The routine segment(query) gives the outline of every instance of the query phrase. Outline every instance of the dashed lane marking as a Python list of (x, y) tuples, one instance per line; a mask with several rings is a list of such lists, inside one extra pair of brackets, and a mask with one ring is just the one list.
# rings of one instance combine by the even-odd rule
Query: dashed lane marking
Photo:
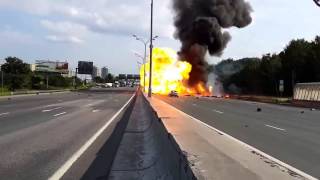
[(212, 111), (220, 114), (224, 114), (224, 112), (214, 109)]
[(274, 126), (273, 126), (266, 124), (264, 125), (267, 126), (267, 127), (275, 129), (281, 131), (287, 131), (285, 129)]
[(42, 112), (49, 112), (63, 108), (61, 107), (55, 107), (57, 108), (50, 109), (42, 110)]
[(2, 116), (10, 114), (11, 113), (8, 112), (4, 113), (0, 113), (0, 116)]
[(63, 112), (58, 114), (52, 115), (55, 117), (56, 117), (66, 114), (66, 112)]

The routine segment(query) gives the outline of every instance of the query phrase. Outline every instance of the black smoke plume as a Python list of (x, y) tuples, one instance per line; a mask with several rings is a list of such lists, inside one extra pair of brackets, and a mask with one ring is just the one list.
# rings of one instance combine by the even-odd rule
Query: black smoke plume
[(208, 62), (204, 59), (208, 51), (210, 55), (220, 56), (229, 41), (230, 41), (231, 37), (228, 32), (224, 31), (225, 28), (236, 27), (241, 28), (251, 24), (252, 19), (250, 14), (252, 10), (250, 4), (242, 0), (173, 0), (173, 6), (176, 14), (175, 19), (176, 32), (175, 36), (181, 41), (182, 45), (179, 55), (181, 60), (188, 61), (193, 67), (190, 74), (189, 85), (193, 86), (199, 83), (207, 83), (208, 77)]

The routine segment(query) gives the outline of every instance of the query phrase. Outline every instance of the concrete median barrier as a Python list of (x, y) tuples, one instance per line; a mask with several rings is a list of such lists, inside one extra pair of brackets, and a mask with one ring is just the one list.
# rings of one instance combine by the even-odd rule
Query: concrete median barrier
[(181, 150), (171, 134), (166, 129), (162, 122), (143, 95), (139, 92), (127, 126), (111, 168), (109, 174), (109, 179), (118, 180), (128, 179), (151, 180), (153, 179), (180, 180), (196, 179), (189, 165), (187, 158)]

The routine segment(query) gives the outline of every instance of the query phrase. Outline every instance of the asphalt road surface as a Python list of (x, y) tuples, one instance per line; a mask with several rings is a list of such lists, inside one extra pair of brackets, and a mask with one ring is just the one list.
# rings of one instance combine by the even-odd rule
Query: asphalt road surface
[[(205, 123), (226, 133), (264, 152), (288, 164), (317, 178), (320, 178), (320, 111), (314, 111), (307, 109), (284, 106), (251, 102), (228, 99), (204, 98), (187, 97), (173, 98), (162, 96), (157, 97), (172, 105), (178, 109), (200, 120)], [(256, 111), (261, 107), (261, 112)]]
[(97, 90), (78, 92), (60, 93), (56, 94), (32, 96), (14, 97), (10, 99), (0, 99), (0, 179), (8, 179), (12, 180), (19, 179), (31, 179), (35, 180), (40, 179), (47, 179), (58, 169), (89, 139), (122, 107), (133, 95), (135, 89), (122, 89), (118, 90)]

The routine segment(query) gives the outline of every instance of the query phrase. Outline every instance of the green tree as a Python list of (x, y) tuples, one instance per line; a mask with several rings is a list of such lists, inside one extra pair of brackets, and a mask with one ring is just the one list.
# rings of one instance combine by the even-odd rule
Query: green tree
[(105, 81), (108, 83), (113, 83), (115, 81), (115, 77), (111, 74), (109, 73), (106, 78)]
[(34, 89), (38, 89), (36, 90), (41, 89), (42, 84), (43, 80), (42, 76), (37, 75), (33, 75), (31, 78), (31, 88)]
[(282, 74), (284, 78), (285, 82), (285, 94), (290, 95), (292, 95), (293, 91), (293, 87), (295, 83), (300, 82), (307, 82), (312, 81), (313, 75), (312, 71), (309, 70), (313, 68), (311, 67), (310, 67), (312, 60), (313, 59), (310, 59), (312, 52), (312, 48), (311, 43), (303, 39), (299, 39), (295, 40), (292, 40), (280, 55), (282, 62), (283, 69), (282, 70)]
[(262, 92), (265, 94), (270, 95), (279, 95), (278, 86), (279, 83), (281, 70), (282, 66), (280, 57), (276, 54), (270, 55), (271, 54), (267, 54), (263, 56), (261, 60), (259, 74), (262, 82), (261, 82), (263, 90)]
[(14, 57), (8, 57), (5, 59), (6, 63), (2, 65), (2, 69), (6, 74), (7, 78), (6, 78), (8, 83), (9, 89), (13, 91), (21, 88), (26, 87), (31, 84), (29, 84), (31, 71), (28, 64), (24, 63), (21, 59)]
[(105, 80), (98, 76), (94, 78), (94, 82), (99, 83), (104, 83), (105, 81)]
[(320, 36), (317, 36), (313, 42), (311, 43), (311, 47), (312, 53), (310, 55), (310, 59), (309, 66), (313, 69), (310, 69), (313, 75), (312, 77), (313, 81), (319, 82), (320, 80)]

